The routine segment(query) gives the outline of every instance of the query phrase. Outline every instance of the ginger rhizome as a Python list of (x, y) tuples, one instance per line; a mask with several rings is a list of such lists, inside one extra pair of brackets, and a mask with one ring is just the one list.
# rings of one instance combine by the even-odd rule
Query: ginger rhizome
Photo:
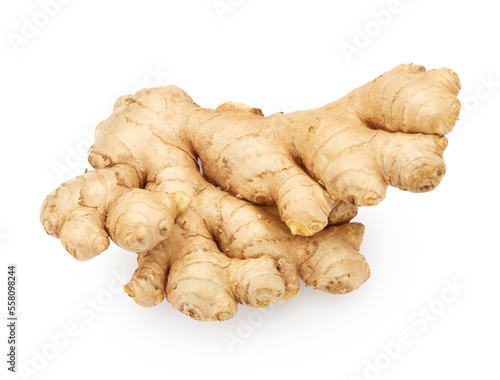
[[(166, 299), (177, 309), (198, 320), (225, 320), (235, 315), (238, 303), (262, 307), (293, 296), (299, 291), (301, 277), (305, 283), (330, 293), (344, 293), (354, 290), (366, 281), (370, 273), (364, 257), (359, 253), (364, 227), (358, 223), (348, 223), (356, 214), (358, 206), (376, 205), (383, 199), (388, 185), (415, 192), (429, 191), (436, 187), (445, 173), (443, 154), (447, 144), (446, 134), (451, 131), (458, 117), (460, 106), (457, 96), (460, 86), (457, 75), (448, 69), (426, 71), (422, 66), (400, 65), (337, 101), (317, 109), (264, 117), (259, 109), (232, 102), (225, 103), (214, 110), (201, 108), (182, 90), (174, 86), (147, 89), (119, 98), (110, 117), (98, 125), (89, 161), (95, 170), (63, 184), (46, 199), (42, 208), (41, 220), (48, 234), (60, 238), (67, 250), (78, 260), (88, 260), (108, 248), (110, 238), (122, 248), (138, 253), (138, 268), (124, 290), (141, 306), (153, 306)], [(203, 165), (203, 176), (199, 171), (197, 159)]]

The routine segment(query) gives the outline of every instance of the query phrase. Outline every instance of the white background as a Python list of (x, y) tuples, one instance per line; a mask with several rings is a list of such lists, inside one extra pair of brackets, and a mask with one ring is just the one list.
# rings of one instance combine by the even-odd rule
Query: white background
[[(2, 2), (0, 9), (1, 40), (0, 80), (1, 127), (0, 316), (6, 315), (6, 264), (18, 264), (19, 319), (18, 365), (39, 373), (25, 378), (48, 379), (224, 378), (361, 379), (499, 379), (500, 297), (498, 231), (500, 210), (498, 200), (500, 65), (498, 10), (493, 1), (464, 1), (400, 0), (399, 6), (387, 1), (174, 1), (156, 0), (68, 1), (46, 17), (38, 0)], [(450, 67), (460, 75), (463, 89), (460, 96), (464, 113), (452, 134), (445, 158), (449, 169), (439, 188), (427, 194), (413, 194), (391, 189), (381, 206), (362, 209), (356, 219), (367, 226), (362, 250), (371, 266), (372, 275), (368, 282), (350, 295), (336, 296), (304, 287), (295, 299), (279, 303), (268, 313), (242, 306), (236, 318), (223, 323), (201, 323), (184, 316), (166, 302), (150, 310), (139, 307), (122, 290), (112, 290), (125, 283), (135, 268), (135, 256), (114, 246), (91, 262), (78, 263), (65, 252), (59, 241), (46, 235), (37, 218), (43, 198), (62, 182), (82, 173), (93, 128), (110, 114), (115, 98), (145, 86), (175, 84), (186, 90), (199, 105), (212, 108), (229, 99), (262, 108), (265, 113), (320, 107), (401, 63), (413, 62), (431, 68)], [(0, 330), (0, 378), (6, 376), (7, 329)], [(406, 331), (411, 342), (398, 351), (393, 343)], [(61, 335), (68, 325), (76, 329), (76, 336), (64, 340)], [(347, 43), (358, 50), (349, 57), (341, 50)], [(452, 281), (459, 284), (456, 298), (447, 288)], [(59, 336), (60, 348), (55, 352), (50, 336)], [(34, 32), (23, 25), (34, 20), (39, 26)], [(384, 345), (394, 348), (392, 359), (384, 352)], [(442, 292), (449, 303), (440, 301)]]

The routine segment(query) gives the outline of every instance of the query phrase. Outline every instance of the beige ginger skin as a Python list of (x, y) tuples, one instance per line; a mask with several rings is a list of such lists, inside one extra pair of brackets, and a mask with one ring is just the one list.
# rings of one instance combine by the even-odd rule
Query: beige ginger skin
[[(141, 306), (155, 306), (166, 298), (174, 307), (198, 320), (225, 320), (235, 315), (238, 303), (262, 307), (293, 296), (299, 291), (301, 277), (305, 283), (330, 293), (346, 293), (362, 285), (370, 276), (369, 267), (359, 251), (364, 228), (360, 223), (348, 223), (356, 214), (358, 206), (375, 205), (383, 199), (388, 185), (415, 192), (429, 191), (438, 185), (445, 172), (442, 156), (447, 144), (444, 135), (451, 131), (458, 117), (460, 106), (457, 96), (460, 86), (457, 75), (448, 69), (426, 71), (422, 66), (401, 65), (336, 101), (318, 109), (264, 117), (260, 110), (236, 103), (225, 103), (214, 110), (201, 108), (182, 90), (174, 86), (146, 89), (117, 100), (112, 116), (97, 126), (95, 142), (89, 155), (89, 162), (96, 169), (62, 185), (46, 198), (40, 220), (50, 235), (60, 238), (65, 248), (78, 260), (87, 260), (103, 252), (109, 245), (109, 237), (122, 248), (138, 253), (139, 266), (125, 289)], [(204, 176), (199, 173), (197, 158), (202, 161)]]

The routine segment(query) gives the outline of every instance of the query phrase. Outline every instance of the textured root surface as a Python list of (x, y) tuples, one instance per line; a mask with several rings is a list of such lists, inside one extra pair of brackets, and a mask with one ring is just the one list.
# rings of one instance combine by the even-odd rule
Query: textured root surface
[(109, 246), (108, 234), (105, 228), (105, 222), (108, 209), (119, 196), (133, 187), (139, 186), (141, 181), (136, 171), (132, 167), (120, 165), (116, 167), (89, 172), (63, 184), (46, 198), (42, 206), (40, 219), (47, 233), (55, 237), (60, 238), (63, 245), (72, 256), (79, 260), (87, 260), (99, 254)]
[[(364, 227), (358, 223), (346, 224), (356, 215), (358, 206), (373, 206), (384, 200), (388, 185), (414, 192), (426, 192), (436, 187), (445, 173), (443, 154), (447, 144), (446, 134), (452, 131), (461, 107), (457, 97), (460, 85), (457, 75), (448, 69), (426, 71), (423, 66), (400, 65), (357, 89), (341, 99), (318, 109), (264, 117), (260, 110), (235, 102), (226, 103), (213, 110), (201, 108), (182, 90), (174, 86), (146, 89), (117, 99), (112, 116), (97, 126), (95, 143), (89, 155), (89, 161), (96, 170), (65, 183), (48, 196), (42, 207), (41, 221), (47, 233), (60, 239), (67, 251), (78, 260), (87, 260), (103, 252), (109, 245), (109, 235), (122, 248), (138, 252), (138, 268), (124, 290), (141, 306), (151, 307), (166, 299), (180, 311), (198, 320), (224, 320), (235, 316), (238, 303), (261, 307), (293, 297), (300, 289), (300, 274), (306, 284), (331, 293), (348, 293), (363, 284), (370, 275), (369, 266), (359, 251)], [(207, 179), (224, 191), (217, 190), (198, 172), (198, 157)]]
[(129, 283), (125, 285), (124, 289), (127, 294), (134, 299), (135, 302), (144, 307), (152, 307), (162, 302), (165, 298), (166, 275), (168, 270), (169, 258), (162, 246), (158, 246), (149, 252), (138, 255), (138, 266)]
[(167, 300), (177, 309), (195, 319), (202, 321), (223, 320), (231, 318), (237, 313), (237, 303), (234, 298), (231, 287), (226, 278), (225, 269), (229, 265), (223, 266), (220, 262), (220, 254), (216, 252), (211, 253), (199, 249), (191, 251), (185, 258), (180, 259), (173, 263), (168, 279), (167, 288)]
[(192, 211), (188, 210), (180, 216), (172, 235), (164, 244), (180, 248), (172, 255), (172, 262), (167, 283), (167, 300), (180, 311), (198, 320), (204, 321), (223, 320), (233, 317), (237, 311), (237, 302), (258, 307), (264, 307), (276, 302), (284, 295), (285, 287), (282, 276), (278, 271), (273, 260), (264, 256), (253, 259), (244, 259), (230, 258), (221, 253), (213, 240), (202, 219)]
[(230, 281), (234, 284), (235, 288), (234, 292), (237, 298), (238, 302), (251, 306), (258, 307), (266, 307), (280, 300), (284, 294), (285, 290), (285, 285), (282, 276), (277, 270), (275, 262), (268, 257), (262, 256), (261, 258), (251, 259), (233, 262), (231, 268), (234, 274), (230, 277)]
[(307, 255), (301, 266), (301, 275), (306, 285), (311, 286), (326, 292), (333, 293), (346, 293), (354, 290), (361, 286), (370, 276), (370, 272), (369, 267), (363, 255), (359, 254), (359, 248), (361, 244), (364, 227), (358, 223), (353, 223), (335, 228), (331, 227), (314, 236), (308, 243)]
[(132, 189), (119, 197), (109, 210), (107, 221), (107, 228), (111, 238), (121, 247), (130, 251), (143, 252), (152, 249), (169, 236), (172, 232), (175, 219), (180, 212), (186, 210), (190, 203), (190, 198), (182, 192), (178, 192), (175, 196), (162, 192), (152, 192), (141, 189)]
[(358, 105), (358, 111), (363, 120), (377, 128), (393, 132), (421, 133), (444, 135), (451, 131), (458, 117), (460, 110), (460, 103), (456, 96), (461, 88), (458, 76), (448, 68), (426, 71), (422, 66), (400, 65), (368, 84), (354, 91)]

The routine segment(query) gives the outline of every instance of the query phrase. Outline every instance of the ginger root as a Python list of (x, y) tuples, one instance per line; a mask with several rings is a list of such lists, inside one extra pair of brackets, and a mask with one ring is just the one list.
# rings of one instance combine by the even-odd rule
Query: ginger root
[[(226, 103), (214, 110), (201, 108), (182, 90), (173, 86), (145, 89), (135, 94), (119, 98), (110, 117), (99, 124), (88, 160), (96, 170), (65, 183), (47, 197), (42, 207), (41, 221), (49, 235), (60, 238), (65, 248), (78, 260), (88, 260), (108, 248), (110, 238), (122, 248), (138, 253), (138, 268), (124, 290), (139, 304), (146, 307), (154, 306), (166, 299), (180, 311), (198, 320), (225, 320), (235, 315), (238, 303), (263, 307), (298, 294), (301, 276), (306, 284), (331, 293), (348, 293), (363, 284), (370, 274), (368, 265), (359, 251), (364, 228), (360, 223), (348, 223), (356, 214), (358, 206), (375, 205), (383, 199), (388, 185), (415, 192), (429, 191), (438, 185), (445, 172), (442, 156), (447, 143), (445, 136), (453, 128), (461, 107), (457, 97), (460, 86), (457, 75), (448, 69), (426, 71), (422, 66), (400, 65), (341, 99), (318, 109), (264, 117), (259, 109), (232, 102)], [(198, 157), (203, 165), (203, 177), (198, 168)]]

